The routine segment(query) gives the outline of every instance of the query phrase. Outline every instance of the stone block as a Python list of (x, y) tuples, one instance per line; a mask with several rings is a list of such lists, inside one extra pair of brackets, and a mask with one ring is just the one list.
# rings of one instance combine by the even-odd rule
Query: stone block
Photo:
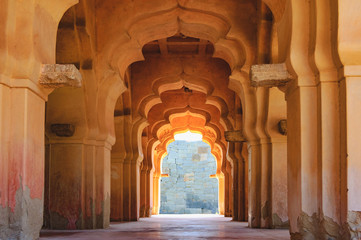
[(72, 87), (82, 87), (82, 77), (79, 71), (74, 64), (44, 64), (41, 69), (41, 72), (39, 80), (39, 84), (46, 88)]
[(190, 181), (194, 181), (194, 173), (187, 173), (185, 174), (184, 175), (184, 181), (186, 182)]
[(270, 64), (252, 65), (251, 67), (250, 76), (251, 82), (251, 86), (256, 87), (273, 87), (282, 86), (286, 84), (291, 80), (293, 79), (289, 72), (287, 70), (286, 64), (282, 63), (280, 64)]
[(208, 152), (208, 148), (210, 147), (198, 147), (198, 154), (207, 154)]
[(199, 154), (193, 154), (192, 157), (192, 161), (197, 162), (199, 162), (201, 159), (201, 155)]
[(202, 209), (200, 208), (187, 208), (187, 209), (190, 213), (191, 214), (202, 214)]
[(279, 121), (278, 125), (278, 129), (280, 133), (281, 134), (285, 136), (287, 135), (287, 120), (285, 119), (283, 119)]
[(71, 124), (52, 124), (51, 127), (51, 131), (57, 135), (57, 136), (62, 137), (70, 137), (74, 135), (75, 130), (75, 126)]
[[(208, 160), (208, 154), (200, 154), (200, 161), (202, 161), (203, 162)], [(209, 163), (206, 165), (211, 165), (213, 164), (209, 164)]]
[(227, 142), (246, 142), (246, 140), (243, 135), (242, 130), (236, 130), (234, 131), (226, 131), (224, 132), (225, 138)]

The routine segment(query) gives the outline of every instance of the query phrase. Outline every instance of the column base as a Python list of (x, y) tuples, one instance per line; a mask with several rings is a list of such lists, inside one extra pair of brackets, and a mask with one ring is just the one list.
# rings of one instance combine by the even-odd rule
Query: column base
[(0, 207), (0, 239), (25, 239), (23, 240), (32, 239), (38, 239), (42, 224), (43, 218), (43, 200), (35, 198), (36, 199), (31, 198), (30, 193), (30, 189), (26, 185), (24, 190), (21, 186), (16, 192), (15, 197), (16, 202), (14, 208), (8, 207)]

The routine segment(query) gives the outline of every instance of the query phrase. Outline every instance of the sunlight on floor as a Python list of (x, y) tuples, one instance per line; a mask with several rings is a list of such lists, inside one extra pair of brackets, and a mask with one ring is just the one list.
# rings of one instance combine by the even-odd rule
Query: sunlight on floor
[(161, 214), (157, 215), (152, 215), (152, 218), (224, 218), (224, 215), (214, 214)]

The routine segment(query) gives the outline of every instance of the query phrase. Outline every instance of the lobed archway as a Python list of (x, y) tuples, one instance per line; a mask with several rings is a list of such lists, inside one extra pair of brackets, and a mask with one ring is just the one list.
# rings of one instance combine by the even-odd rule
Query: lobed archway
[(218, 195), (218, 179), (216, 175), (217, 163), (209, 145), (202, 141), (202, 135), (188, 131), (185, 133), (175, 134), (174, 141), (167, 145), (167, 155), (161, 160), (161, 167), (162, 171), (160, 182), (160, 203), (159, 214), (215, 214), (219, 213)]

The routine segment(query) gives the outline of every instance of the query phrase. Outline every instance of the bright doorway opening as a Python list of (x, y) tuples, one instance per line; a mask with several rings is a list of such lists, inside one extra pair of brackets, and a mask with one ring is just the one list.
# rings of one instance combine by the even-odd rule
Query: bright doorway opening
[(162, 160), (162, 176), (168, 175), (168, 177), (162, 177), (160, 185), (160, 214), (214, 214), (219, 213), (218, 202), (218, 180), (215, 176), (217, 169), (216, 161), (211, 152), (211, 148), (208, 144), (201, 141), (203, 135), (188, 132), (181, 134), (175, 135), (176, 140), (168, 145), (167, 149), (168, 155)]

